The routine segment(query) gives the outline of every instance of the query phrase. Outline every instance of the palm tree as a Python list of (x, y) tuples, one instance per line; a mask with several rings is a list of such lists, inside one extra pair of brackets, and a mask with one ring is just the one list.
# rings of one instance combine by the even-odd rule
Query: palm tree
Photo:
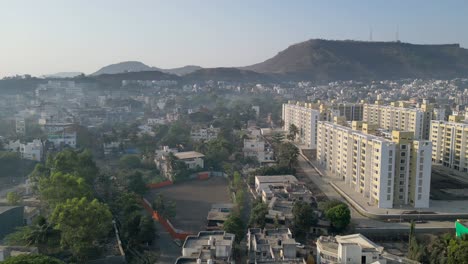
[(443, 264), (447, 263), (448, 253), (448, 249), (450, 242), (452, 238), (450, 234), (446, 234), (441, 237), (439, 237), (433, 242), (431, 246), (430, 261), (431, 264)]
[(294, 141), (296, 137), (296, 136), (299, 132), (299, 130), (296, 125), (292, 124), (289, 126), (289, 130), (288, 139)]
[(280, 145), (278, 158), (280, 163), (287, 165), (290, 170), (297, 161), (299, 154), (299, 149), (294, 145), (291, 143), (287, 142)]
[(280, 133), (276, 133), (274, 134), (273, 134), (272, 138), (272, 142), (274, 146), (279, 146), (277, 145), (281, 144), (284, 139), (284, 135)]

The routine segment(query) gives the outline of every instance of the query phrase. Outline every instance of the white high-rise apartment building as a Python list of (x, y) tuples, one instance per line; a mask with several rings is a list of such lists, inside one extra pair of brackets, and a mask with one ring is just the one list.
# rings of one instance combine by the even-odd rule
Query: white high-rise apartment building
[(460, 116), (450, 116), (448, 121), (432, 121), (431, 128), (431, 139), (433, 147), (432, 150), (432, 161), (453, 169), (464, 172), (468, 172), (468, 123), (463, 123), (460, 121), (464, 118)]
[(383, 105), (383, 101), (379, 100), (372, 104), (364, 104), (363, 116), (362, 120), (370, 124), (374, 124), (381, 128), (389, 130), (409, 131), (413, 132), (416, 139), (429, 139), (430, 128), (430, 124), (433, 114), (433, 105), (424, 102), (420, 108), (411, 108), (407, 102), (394, 102), (389, 105)]
[(318, 121), (317, 160), (323, 166), (334, 176), (344, 181), (348, 186), (368, 199), (368, 203), (376, 205), (380, 208), (393, 208), (400, 205), (409, 205), (419, 208), (429, 208), (429, 199), (431, 172), (431, 141), (419, 140), (413, 140), (413, 132), (394, 131), (390, 134), (375, 130), (375, 125), (352, 121), (352, 128), (334, 123), (323, 121)]
[(307, 146), (309, 148), (315, 149), (317, 140), (317, 123), (319, 120), (320, 110), (316, 109), (313, 109), (313, 103), (306, 103), (300, 102), (290, 101), (282, 105), (282, 119), (284, 122), (284, 130), (288, 131), (290, 126), (290, 125), (294, 124), (298, 128), (299, 132), (296, 136), (296, 141)]

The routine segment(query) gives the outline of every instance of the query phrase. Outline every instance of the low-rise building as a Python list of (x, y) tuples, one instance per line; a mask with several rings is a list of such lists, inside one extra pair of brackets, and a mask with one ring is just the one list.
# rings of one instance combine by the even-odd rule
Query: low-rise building
[(13, 141), (11, 141), (7, 144), (6, 144), (4, 148), (9, 151), (15, 152), (19, 153), (21, 158), (26, 159), (37, 161), (41, 161), (42, 159), (44, 150), (42, 141), (39, 139), (35, 139), (31, 142), (26, 143), (22, 144), (19, 140)]
[(233, 208), (234, 208), (234, 204), (230, 203), (226, 203), (228, 204), (213, 204), (207, 216), (207, 224), (206, 229), (209, 230), (221, 230), (225, 221), (227, 220), (231, 213)]
[(352, 264), (356, 263), (371, 264), (386, 264), (386, 259), (382, 258), (383, 247), (377, 245), (362, 235), (360, 234), (351, 234), (353, 235), (339, 236), (332, 237), (330, 236), (320, 236), (316, 243), (317, 247), (317, 264)]
[(182, 247), (182, 256), (177, 259), (175, 263), (178, 264), (187, 264), (191, 263), (196, 264), (204, 264), (202, 263), (211, 264), (230, 264), (232, 256), (234, 239), (235, 239), (235, 235), (221, 231), (201, 231), (197, 235), (187, 236)]
[(261, 130), (257, 128), (248, 128), (248, 138), (245, 138), (243, 144), (243, 152), (245, 158), (250, 157), (255, 158), (258, 162), (263, 163), (274, 162), (274, 153), (273, 148), (271, 148), (261, 135)]
[(41, 140), (40, 139), (36, 139), (31, 142), (25, 144), (21, 144), (20, 147), (21, 158), (26, 159), (37, 161), (41, 161), (43, 156), (43, 144)]
[(23, 226), (24, 222), (24, 207), (22, 206), (0, 206), (0, 240), (4, 238), (6, 235), (15, 231), (17, 227)]
[(271, 229), (249, 228), (247, 235), (248, 263), (253, 264), (265, 263), (286, 264), (305, 264), (305, 260), (301, 257), (297, 257), (297, 248), (298, 244), (293, 237), (291, 231), (287, 228)]
[(177, 152), (177, 149), (171, 149), (166, 146), (161, 150), (156, 152), (155, 162), (156, 166), (160, 169), (162, 175), (171, 180), (173, 180), (173, 168), (171, 167), (171, 163), (169, 159), (171, 152), (177, 160), (183, 161), (188, 169), (195, 170), (204, 168), (204, 158), (205, 156), (201, 153), (194, 151), (181, 152)]
[(218, 135), (220, 131), (220, 128), (209, 127), (207, 128), (192, 128), (190, 136), (193, 141), (209, 141), (217, 138)]
[(61, 148), (65, 146), (71, 147), (72, 148), (76, 148), (77, 139), (77, 135), (76, 131), (72, 128), (67, 128), (60, 132), (50, 133), (47, 136), (47, 141), (48, 141), (53, 144), (54, 148)]
[(255, 189), (258, 196), (261, 197), (264, 202), (270, 201), (273, 196), (269, 186), (274, 185), (281, 185), (294, 183), (298, 183), (298, 181), (296, 177), (292, 175), (271, 175), (267, 176), (255, 176)]
[(302, 201), (310, 204), (316, 201), (310, 191), (305, 185), (304, 183), (300, 182), (292, 175), (280, 175), (276, 176), (255, 176), (256, 190), (257, 194), (268, 207), (268, 214), (265, 216), (267, 221), (273, 223), (276, 219), (280, 224), (284, 224), (286, 225), (292, 222), (293, 218), (292, 210), (295, 202)]
[(205, 156), (201, 153), (194, 151), (187, 151), (185, 152), (179, 152), (174, 154), (177, 158), (185, 163), (188, 169), (204, 168), (204, 158)]

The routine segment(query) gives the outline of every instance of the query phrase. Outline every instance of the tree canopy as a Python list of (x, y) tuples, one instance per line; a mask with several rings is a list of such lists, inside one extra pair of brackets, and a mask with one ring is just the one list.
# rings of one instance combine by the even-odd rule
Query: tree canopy
[(229, 233), (231, 233), (235, 235), (235, 240), (238, 244), (243, 238), (245, 233), (245, 227), (243, 222), (239, 215), (235, 213), (231, 213), (231, 214), (224, 223), (223, 226), (223, 230)]
[(51, 222), (55, 223), (55, 228), (61, 231), (61, 243), (62, 247), (67, 248), (77, 257), (80, 259), (85, 259), (89, 252), (95, 249), (97, 241), (105, 237), (109, 232), (111, 228), (111, 224), (112, 216), (107, 206), (95, 199), (91, 201), (84, 197), (82, 198), (77, 198), (69, 199), (65, 202), (57, 205), (54, 210), (50, 218)]
[(251, 212), (249, 222), (249, 226), (263, 228), (265, 225), (265, 217), (268, 212), (268, 208), (267, 204), (266, 204), (261, 201), (257, 201), (259, 202), (254, 203)]
[(1, 263), (4, 264), (64, 264), (64, 262), (63, 262), (58, 259), (51, 257), (43, 255), (37, 254), (27, 254), (29, 255), (23, 254), (25, 255), (22, 255), (11, 257)]
[(46, 179), (46, 177), (39, 179), (39, 192), (42, 199), (50, 205), (52, 209), (59, 203), (64, 202), (68, 199), (85, 197), (90, 199), (92, 196), (92, 191), (90, 186), (86, 183), (85, 179), (68, 173), (56, 172)]
[(280, 166), (284, 166), (289, 168), (291, 169), (296, 162), (300, 153), (298, 148), (293, 144), (289, 142), (285, 142), (280, 145), (278, 151), (277, 160), (278, 158), (278, 163)]
[(310, 204), (308, 204), (302, 201), (298, 201), (294, 203), (294, 204), (292, 212), (293, 213), (294, 229), (296, 236), (300, 235), (301, 234), (307, 234), (309, 231), (310, 227), (317, 223), (317, 217), (315, 214), (313, 209)]
[(122, 169), (135, 169), (140, 167), (141, 166), (141, 162), (140, 158), (136, 155), (123, 155), (119, 160), (119, 167)]
[(335, 229), (339, 231), (343, 230), (349, 225), (351, 218), (350, 210), (346, 204), (340, 204), (331, 208), (324, 212), (328, 220), (329, 219), (332, 225)]
[(67, 149), (60, 152), (56, 155), (52, 157), (47, 160), (46, 166), (52, 173), (57, 172), (68, 173), (85, 179), (88, 183), (92, 183), (97, 176), (99, 172), (97, 167), (93, 159), (91, 152), (87, 150), (81, 151), (82, 152), (69, 149)]
[(173, 201), (169, 201), (162, 196), (164, 195), (158, 194), (153, 203), (153, 209), (156, 211), (165, 218), (169, 218), (167, 219), (174, 218), (176, 215), (176, 203)]

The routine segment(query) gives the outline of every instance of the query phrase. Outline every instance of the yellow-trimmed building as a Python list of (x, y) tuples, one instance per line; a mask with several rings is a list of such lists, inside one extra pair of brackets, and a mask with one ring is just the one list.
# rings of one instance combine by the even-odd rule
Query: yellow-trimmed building
[(468, 123), (462, 123), (462, 116), (450, 116), (448, 121), (432, 121), (431, 126), (431, 139), (433, 147), (432, 150), (432, 162), (463, 172), (468, 172)]
[(363, 121), (376, 125), (381, 128), (389, 130), (409, 131), (413, 132), (416, 139), (429, 139), (430, 129), (430, 123), (433, 118), (433, 114), (434, 106), (431, 104), (424, 103), (418, 108), (412, 107), (406, 102), (401, 101), (397, 102), (393, 102), (389, 105), (384, 105), (382, 100), (378, 100), (373, 104), (364, 104), (363, 113)]
[(413, 132), (403, 131), (396, 131), (388, 132), (377, 129), (376, 125), (357, 121), (353, 121), (351, 127), (347, 127), (337, 118), (337, 123), (318, 121), (317, 156), (317, 161), (329, 171), (332, 175), (345, 182), (348, 186), (368, 199), (368, 203), (376, 205), (381, 208), (392, 208), (401, 205), (409, 205), (419, 208), (429, 208), (429, 200), (431, 169), (431, 142), (424, 140), (415, 140)]

